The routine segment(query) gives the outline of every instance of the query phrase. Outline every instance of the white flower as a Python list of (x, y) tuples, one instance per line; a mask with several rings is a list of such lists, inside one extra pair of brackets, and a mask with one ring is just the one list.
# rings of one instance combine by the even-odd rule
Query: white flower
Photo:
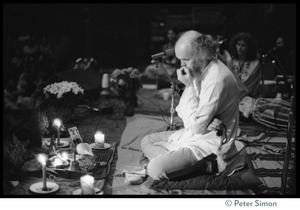
[(44, 88), (44, 93), (47, 94), (51, 94), (56, 96), (58, 98), (56, 99), (61, 99), (65, 93), (72, 92), (77, 95), (79, 93), (85, 94), (84, 93), (84, 89), (82, 88), (75, 82), (62, 81), (62, 82), (55, 83), (48, 85)]

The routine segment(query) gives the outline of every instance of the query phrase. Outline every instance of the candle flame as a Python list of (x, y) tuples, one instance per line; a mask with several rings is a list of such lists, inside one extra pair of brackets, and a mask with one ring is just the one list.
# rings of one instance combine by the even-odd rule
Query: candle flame
[(94, 137), (96, 140), (100, 140), (104, 139), (104, 134), (102, 132), (98, 131), (97, 131), (94, 136)]
[(53, 120), (53, 125), (57, 127), (57, 128), (61, 128), (60, 127), (62, 123), (60, 119), (57, 118)]
[(46, 156), (42, 154), (41, 153), (38, 157), (38, 161), (41, 162), (42, 165), (46, 165)]

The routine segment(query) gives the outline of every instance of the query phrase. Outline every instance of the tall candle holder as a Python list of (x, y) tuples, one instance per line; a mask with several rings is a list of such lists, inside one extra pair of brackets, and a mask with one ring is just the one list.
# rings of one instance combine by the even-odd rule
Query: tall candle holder
[(34, 184), (31, 185), (30, 188), (31, 191), (38, 194), (47, 194), (55, 192), (59, 189), (58, 183), (57, 185), (56, 183), (47, 181), (46, 174), (46, 159), (47, 159), (45, 155), (41, 154), (38, 157), (38, 159), (42, 166), (42, 182), (38, 182)]

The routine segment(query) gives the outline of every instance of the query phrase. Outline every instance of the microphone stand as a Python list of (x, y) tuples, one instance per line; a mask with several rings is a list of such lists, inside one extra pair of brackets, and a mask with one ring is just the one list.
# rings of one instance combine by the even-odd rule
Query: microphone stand
[(171, 97), (171, 105), (170, 112), (171, 116), (170, 121), (170, 130), (174, 130), (175, 129), (174, 120), (174, 115), (175, 111), (174, 106), (174, 101), (175, 89), (175, 85), (172, 81), (171, 84), (171, 88), (172, 92)]
[[(174, 120), (174, 115), (175, 111), (174, 106), (174, 99), (176, 87), (174, 82), (173, 80), (166, 70), (162, 67), (163, 70), (168, 78), (171, 82), (171, 87), (170, 87), (172, 91), (171, 96), (171, 102), (170, 115), (171, 113), (170, 121), (170, 125), (167, 130), (173, 130), (175, 129)], [(156, 68), (158, 69), (158, 65), (160, 62), (162, 66), (162, 62), (157, 60), (157, 59), (153, 60), (152, 59), (151, 63), (155, 63), (156, 64)]]

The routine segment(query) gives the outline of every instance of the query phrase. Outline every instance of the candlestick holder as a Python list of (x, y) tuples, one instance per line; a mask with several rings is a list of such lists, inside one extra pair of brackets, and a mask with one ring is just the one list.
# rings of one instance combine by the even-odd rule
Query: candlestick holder
[(100, 147), (95, 143), (91, 143), (90, 146), (92, 149), (99, 150), (105, 150), (110, 148), (112, 146), (110, 144), (106, 143), (102, 144), (104, 145)]
[(111, 145), (106, 143), (105, 142), (105, 136), (101, 131), (97, 131), (94, 136), (95, 142), (90, 144), (90, 147), (93, 149), (106, 149), (110, 148)]
[(48, 194), (53, 193), (59, 190), (59, 185), (53, 182), (48, 182), (47, 180), (46, 184), (47, 182), (46, 186), (47, 185), (46, 189), (43, 188), (43, 182), (38, 182), (34, 184), (33, 183), (30, 187), (30, 191), (34, 192), (32, 193), (43, 194)]

